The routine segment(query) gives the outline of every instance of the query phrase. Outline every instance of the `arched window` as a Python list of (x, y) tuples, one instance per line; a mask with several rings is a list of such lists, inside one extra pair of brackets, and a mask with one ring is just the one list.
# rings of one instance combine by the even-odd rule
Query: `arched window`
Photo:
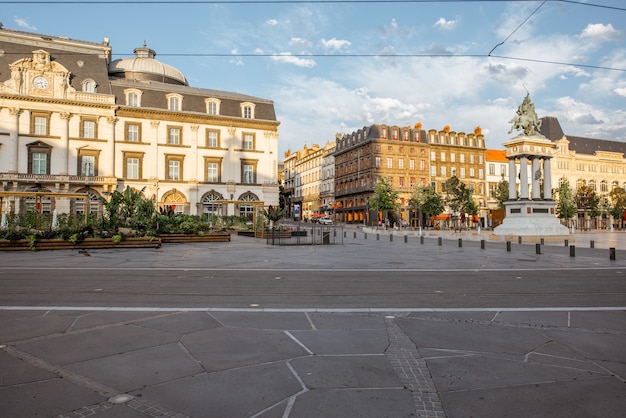
[(96, 93), (97, 86), (96, 82), (92, 79), (85, 79), (82, 83), (82, 90), (83, 92), (92, 93)]
[(163, 206), (165, 210), (172, 211), (176, 213), (186, 213), (187, 200), (184, 195), (180, 192), (176, 190), (171, 191), (166, 193), (163, 197)]
[(205, 194), (202, 200), (203, 209), (203, 213), (217, 216), (220, 215), (222, 203), (215, 203), (218, 201), (224, 200), (223, 195), (218, 192), (212, 190)]
[[(239, 210), (240, 216), (245, 216), (249, 221), (253, 221), (254, 209), (254, 205), (252, 204), (241, 203), (239, 206)], [(246, 202), (250, 202), (259, 201), (258, 197), (254, 193), (248, 192), (241, 195), (238, 200)]]

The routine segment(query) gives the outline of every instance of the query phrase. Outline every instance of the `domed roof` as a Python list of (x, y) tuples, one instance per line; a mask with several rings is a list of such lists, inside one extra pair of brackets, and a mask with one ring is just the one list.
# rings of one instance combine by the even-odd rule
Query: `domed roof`
[(112, 61), (109, 65), (109, 75), (115, 78), (121, 78), (137, 80), (145, 80), (156, 81), (171, 84), (188, 85), (187, 81), (183, 73), (171, 66), (155, 59), (156, 52), (148, 47), (147, 49), (145, 42), (143, 47), (134, 49), (134, 58), (124, 58)]

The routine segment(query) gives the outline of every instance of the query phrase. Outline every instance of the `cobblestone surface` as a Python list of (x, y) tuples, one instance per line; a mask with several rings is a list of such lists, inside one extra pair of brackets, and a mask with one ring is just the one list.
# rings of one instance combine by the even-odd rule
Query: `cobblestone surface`
[(396, 323), (394, 317), (385, 317), (390, 344), (385, 353), (391, 362), (392, 366), (406, 388), (412, 392), (417, 417), (432, 418), (445, 418), (446, 416), (441, 403), (435, 386), (425, 361), (421, 356), (415, 345)]

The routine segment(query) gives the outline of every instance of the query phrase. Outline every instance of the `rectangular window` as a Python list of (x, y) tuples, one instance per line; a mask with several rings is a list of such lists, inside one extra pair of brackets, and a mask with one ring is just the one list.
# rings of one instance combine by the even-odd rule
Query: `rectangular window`
[(381, 157), (377, 156), (375, 158), (375, 166), (376, 168), (380, 168), (381, 164)]
[(219, 182), (219, 163), (215, 162), (211, 162), (207, 163), (207, 182)]
[(172, 111), (178, 111), (180, 110), (179, 105), (179, 98), (175, 97), (170, 97), (169, 100), (169, 110)]
[(32, 174), (47, 174), (47, 153), (32, 153)]
[(243, 118), (252, 118), (252, 108), (249, 106), (244, 106), (243, 109)]
[(137, 158), (127, 158), (126, 163), (126, 178), (131, 179), (138, 179), (140, 178), (139, 173), (139, 159)]
[(415, 187), (416, 183), (416, 179), (413, 177), (411, 177), (410, 180), (410, 186), (411, 188)]
[(425, 170), (425, 160), (420, 160), (420, 170), (423, 171)]
[(139, 142), (140, 140), (140, 126), (137, 124), (127, 124), (126, 139), (129, 142)]
[(441, 168), (441, 176), (444, 177), (447, 175), (447, 171), (445, 166), (444, 166), (442, 167)]
[(460, 156), (460, 163), (465, 163), (465, 154), (461, 153)]
[(168, 143), (172, 145), (180, 145), (181, 143), (181, 132), (180, 128), (169, 128)]
[(242, 168), (243, 168), (243, 183), (248, 184), (254, 184), (254, 166), (249, 164), (244, 164)]
[(215, 102), (209, 102), (207, 108), (208, 114), (211, 115), (216, 115), (218, 114), (217, 109), (217, 103)]
[(436, 159), (436, 153), (435, 151), (431, 151), (431, 161), (435, 161)]
[(91, 120), (83, 120), (82, 129), (82, 138), (94, 139), (96, 136), (96, 125), (95, 121)]
[(169, 160), (168, 163), (168, 179), (171, 180), (176, 180), (174, 181), (180, 180), (180, 161), (176, 160)]
[(440, 155), (440, 160), (443, 162), (447, 161), (446, 160), (446, 156), (445, 152), (441, 152)]
[(39, 116), (35, 116), (37, 117), (34, 117), (34, 134), (37, 135), (46, 135), (48, 134), (47, 127), (48, 118)]
[(134, 92), (130, 92), (127, 97), (128, 101), (128, 106), (133, 107), (138, 107), (139, 105), (139, 96), (138, 94)]
[(432, 176), (436, 176), (437, 174), (436, 166), (432, 165), (431, 168), (431, 174)]
[(474, 154), (470, 154), (469, 157), (470, 162), (472, 165), (475, 161)]
[(399, 185), (400, 187), (404, 187), (405, 185), (405, 178), (403, 177), (399, 177)]
[(466, 168), (462, 167), (460, 169), (460, 178), (465, 178), (465, 169)]
[(393, 159), (390, 157), (388, 157), (387, 160), (387, 168), (393, 168)]
[(479, 174), (479, 179), (483, 179), (484, 175), (484, 171), (482, 168), (478, 170)]
[(495, 164), (489, 164), (489, 174), (491, 175), (495, 175)]
[(404, 169), (404, 159), (400, 158), (398, 161), (398, 164), (400, 169)]
[(501, 164), (500, 169), (500, 174), (504, 176), (506, 176), (507, 170), (507, 165), (503, 164)]
[(246, 150), (253, 150), (254, 148), (254, 136), (253, 134), (245, 133), (243, 136), (243, 149)]
[(409, 162), (409, 168), (410, 170), (414, 170), (415, 168), (415, 161), (414, 159), (410, 159)]
[(474, 178), (475, 176), (475, 170), (474, 168), (470, 168), (469, 171), (470, 178)]
[(81, 158), (81, 176), (95, 176), (95, 156), (91, 155), (83, 155)]
[(218, 148), (219, 146), (219, 131), (216, 131), (211, 130), (207, 131), (207, 147), (214, 148)]
[(450, 161), (454, 163), (456, 158), (454, 157), (456, 156), (454, 152), (452, 152), (450, 156)]

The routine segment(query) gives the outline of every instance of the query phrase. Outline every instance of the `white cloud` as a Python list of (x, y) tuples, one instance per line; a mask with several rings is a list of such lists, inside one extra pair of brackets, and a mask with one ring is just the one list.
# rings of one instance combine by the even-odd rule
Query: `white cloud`
[(306, 49), (311, 47), (311, 42), (306, 39), (298, 37), (292, 37), (289, 42), (290, 45), (295, 46)]
[(609, 23), (608, 25), (600, 24), (588, 24), (586, 28), (583, 31), (580, 36), (583, 38), (588, 38), (594, 41), (599, 42), (618, 41), (621, 37), (621, 33), (617, 30)]
[(16, 25), (22, 29), (29, 31), (35, 31), (38, 29), (33, 25), (32, 25), (28, 22), (26, 18), (21, 18), (16, 16), (15, 15), (13, 19)]
[(346, 40), (339, 40), (335, 38), (333, 38), (329, 40), (323, 39), (322, 38), (321, 43), (324, 49), (329, 50), (333, 50), (337, 51), (347, 47), (351, 46), (351, 42)]
[(626, 97), (626, 87), (622, 88), (618, 88), (614, 89), (614, 92), (618, 95), (624, 97)]
[(453, 30), (457, 25), (458, 21), (456, 20), (447, 20), (441, 16), (433, 26), (438, 28), (442, 30)]
[(299, 67), (311, 68), (315, 66), (316, 62), (312, 59), (307, 59), (299, 57), (294, 56), (288, 52), (283, 52), (283, 53), (272, 55), (271, 59), (278, 62), (286, 63), (295, 65)]
[(278, 20), (274, 19), (270, 19), (265, 22), (267, 26), (275, 26), (279, 24)]

